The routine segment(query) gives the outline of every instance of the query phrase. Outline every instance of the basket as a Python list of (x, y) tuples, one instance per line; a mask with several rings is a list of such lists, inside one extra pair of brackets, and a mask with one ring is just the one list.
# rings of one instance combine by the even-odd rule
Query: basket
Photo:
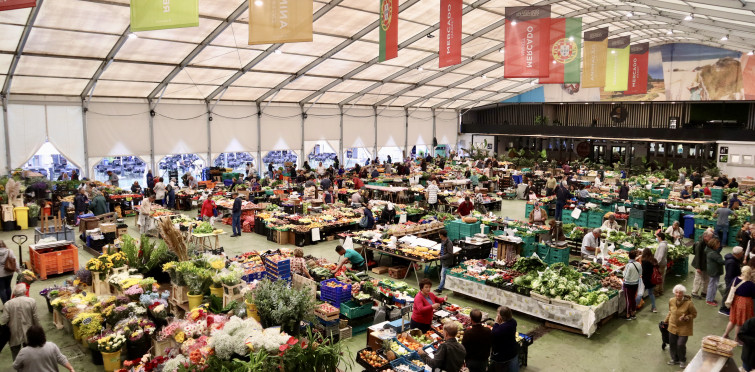
[(341, 304), (340, 309), (340, 313), (346, 317), (350, 319), (360, 318), (373, 313), (371, 301), (361, 306), (360, 304), (354, 301), (349, 301)]
[(342, 341), (348, 339), (352, 337), (352, 329), (349, 325), (344, 328), (340, 328), (339, 331), (339, 341)]

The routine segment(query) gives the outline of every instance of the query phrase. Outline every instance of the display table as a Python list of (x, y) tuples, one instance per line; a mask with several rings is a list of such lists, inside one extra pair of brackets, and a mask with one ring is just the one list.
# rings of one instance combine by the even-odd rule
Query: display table
[[(203, 252), (206, 250), (214, 250), (220, 247), (219, 239), (220, 235), (225, 235), (228, 233), (226, 232), (215, 234), (216, 233), (202, 234), (197, 234), (192, 232), (190, 238), (190, 243), (196, 244), (199, 250)], [(213, 243), (215, 244), (213, 248)]]
[(596, 307), (590, 307), (582, 306), (578, 309), (556, 304), (547, 304), (530, 297), (460, 278), (448, 275), (445, 282), (445, 288), (452, 291), (476, 298), (480, 300), (506, 306), (513, 310), (537, 317), (544, 320), (580, 330), (582, 334), (590, 337), (596, 330), (600, 321), (624, 310), (626, 305), (623, 299), (623, 292), (619, 291), (619, 295)]
[[(410, 271), (414, 271), (418, 286), (419, 285), (419, 281), (417, 268), (415, 266), (418, 264), (426, 264), (429, 266), (435, 265), (440, 267), (439, 259), (429, 260), (422, 259), (418, 258), (409, 257), (405, 255), (395, 253), (380, 249), (367, 245), (362, 245), (363, 257), (367, 261), (366, 251), (369, 250), (379, 253), (381, 256), (378, 260), (378, 265), (379, 265), (383, 255), (387, 255), (393, 257), (399, 258), (412, 262), (409, 266), (403, 279), (405, 280), (408, 276)], [(454, 254), (458, 254), (462, 250), (458, 247), (454, 247)]]
[(717, 372), (721, 371), (728, 372), (735, 372), (739, 371), (737, 364), (732, 358), (713, 354), (700, 349), (684, 370), (686, 372), (695, 372), (699, 371), (712, 372)]

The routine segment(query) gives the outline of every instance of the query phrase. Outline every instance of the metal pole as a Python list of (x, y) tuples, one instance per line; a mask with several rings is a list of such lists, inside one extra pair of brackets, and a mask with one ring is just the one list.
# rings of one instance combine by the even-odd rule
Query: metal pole
[(150, 150), (150, 159), (151, 169), (153, 173), (153, 176), (155, 176), (159, 173), (156, 168), (155, 165), (154, 136), (154, 109), (152, 105), (152, 101), (148, 99), (148, 107), (150, 108), (149, 123), (149, 128)]
[(431, 108), (432, 118), (432, 127), (433, 131), (432, 140), (432, 156), (435, 157), (436, 146), (435, 144), (437, 140), (436, 139), (436, 115), (435, 108)]
[[(88, 108), (86, 100), (82, 99), (82, 119), (83, 139), (84, 161), (84, 177), (90, 178), (89, 156), (88, 151), (87, 121), (87, 114)], [(123, 166), (123, 162), (121, 160), (121, 166)]]
[(6, 154), (6, 174), (10, 174), (11, 168), (11, 161), (10, 150), (9, 141), (10, 143), (9, 136), (9, 128), (10, 124), (8, 120), (8, 112), (7, 97), (3, 95), (2, 100), (2, 105), (4, 129), (5, 150)]
[(262, 161), (261, 140), (261, 107), (259, 102), (256, 103), (258, 112), (257, 113), (257, 130), (258, 138), (257, 145), (258, 165), (260, 177), (261, 179), (263, 175)]
[(373, 106), (374, 114), (374, 158), (378, 158), (378, 121), (377, 106)]
[[(344, 128), (344, 119), (343, 106), (339, 104), (340, 118), (340, 128), (339, 149), (339, 153), (336, 157), (340, 159), (339, 164), (343, 165), (345, 161), (344, 154), (344, 142), (343, 138)], [(344, 167), (345, 169), (345, 164)]]
[(301, 113), (301, 153), (302, 155), (299, 160), (299, 166), (302, 166), (305, 158), (308, 154), (305, 154), (306, 149), (305, 148), (305, 121), (307, 117), (307, 115), (304, 109), (304, 105), (300, 103)]
[(408, 147), (408, 139), (409, 129), (408, 131), (409, 123), (409, 117), (408, 108), (405, 108), (405, 140), (404, 155), (404, 159), (402, 159), (402, 161), (408, 157), (409, 157), (409, 154), (410, 150)]
[[(207, 112), (207, 141), (208, 139), (207, 146), (207, 163), (206, 165), (208, 169), (213, 163), (212, 155), (211, 134), (211, 122), (213, 121), (212, 112), (213, 105), (211, 108), (209, 102), (206, 102)], [(179, 175), (179, 179), (180, 177), (182, 175)]]

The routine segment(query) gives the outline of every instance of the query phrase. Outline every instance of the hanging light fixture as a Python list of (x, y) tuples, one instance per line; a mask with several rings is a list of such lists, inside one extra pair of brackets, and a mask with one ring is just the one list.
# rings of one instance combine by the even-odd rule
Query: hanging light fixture
[(720, 40), (723, 41), (727, 41), (728, 39), (728, 34), (727, 34), (723, 36), (722, 36)]
[(695, 18), (694, 17), (693, 13), (691, 13), (685, 17), (684, 20), (687, 21), (691, 21)]
[(752, 51), (750, 51), (746, 54), (749, 56), (751, 56), (755, 54), (755, 52), (751, 50)]
[(629, 11), (626, 16), (629, 17), (633, 17), (633, 15), (634, 15), (632, 11)]
[(674, 33), (672, 29), (669, 29), (666, 34), (669, 35), (673, 35), (673, 33)]

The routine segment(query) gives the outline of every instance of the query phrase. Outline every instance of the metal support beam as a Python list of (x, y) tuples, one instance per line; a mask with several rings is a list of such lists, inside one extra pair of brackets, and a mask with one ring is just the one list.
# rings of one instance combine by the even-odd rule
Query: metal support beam
[[(250, 70), (265, 58), (274, 52), (284, 44), (271, 44), (266, 50), (256, 57), (233, 75), (206, 97), (205, 100), (209, 101), (213, 99), (223, 91), (232, 85), (233, 83)], [(331, 0), (331, 2), (316, 11), (313, 16), (313, 22), (316, 21), (343, 0)]]
[(211, 107), (209, 102), (206, 102), (207, 114), (207, 166), (209, 167), (213, 164), (212, 153), (212, 147), (211, 143), (212, 139), (212, 133), (211, 126), (213, 119), (212, 114), (212, 110), (214, 106)]
[(305, 145), (305, 123), (307, 116), (307, 115), (304, 109), (304, 105), (300, 103), (301, 115), (301, 154), (299, 161), (299, 166), (302, 166), (305, 158), (308, 154), (305, 154), (306, 150)]
[(345, 164), (341, 161), (345, 161), (344, 156), (343, 158), (344, 152), (344, 143), (343, 139), (344, 133), (344, 122), (343, 118), (344, 114), (342, 105), (339, 105), (340, 119), (340, 126), (339, 149), (339, 153), (337, 154), (337, 158), (340, 159), (338, 164)]
[(7, 98), (4, 94), (0, 99), (2, 100), (3, 127), (4, 132), (4, 136), (6, 159), (6, 165), (5, 163), (6, 170), (5, 174), (10, 174), (11, 169), (10, 148), (9, 144), (10, 140), (9, 135), (9, 128), (10, 124), (8, 120), (8, 105)]
[(131, 32), (129, 24), (108, 53), (83, 90), (80, 95), (81, 99), (91, 99), (92, 94), (99, 79), (104, 72), (114, 60), (116, 55), (128, 39)]
[(432, 147), (432, 154), (434, 158), (436, 149), (435, 142), (437, 141), (436, 132), (436, 112), (435, 108), (431, 108), (432, 118), (432, 128), (433, 132)]
[[(753, 46), (752, 38), (746, 38), (740, 37), (735, 33), (728, 33), (725, 29), (717, 32), (704, 31), (680, 25), (674, 27), (675, 32), (683, 35), (690, 34), (694, 34), (700, 37), (706, 37), (712, 41), (719, 41), (722, 47), (724, 44), (743, 45)], [(636, 31), (667, 30), (669, 29), (668, 25), (660, 24), (655, 24), (651, 25), (646, 25), (629, 27), (610, 31), (608, 36), (614, 36), (629, 32)], [(721, 41), (720, 38), (725, 35), (728, 35), (728, 41)], [(668, 36), (663, 33), (664, 36)]]
[(84, 168), (83, 177), (91, 178), (90, 175), (90, 169), (88, 147), (87, 124), (88, 101), (82, 98), (82, 105), (81, 103), (82, 111), (82, 127), (84, 158)]
[[(692, 13), (696, 15), (701, 15), (742, 22), (751, 23), (749, 24), (755, 23), (755, 15), (730, 12), (700, 7), (695, 7), (685, 4), (670, 3), (668, 2), (657, 0), (630, 0), (630, 2), (647, 6), (655, 9), (660, 8), (680, 12)], [(715, 6), (721, 6), (720, 3)]]
[(150, 151), (150, 161), (151, 169), (153, 173), (153, 176), (159, 177), (158, 172), (156, 168), (154, 142), (154, 113), (153, 109), (152, 100), (148, 100), (149, 114), (149, 129)]
[(10, 64), (5, 81), (0, 94), (7, 100), (11, 85), (13, 76), (17, 67), (27, 41), (36, 19), (43, 4), (44, 0), (37, 0), (36, 6), (32, 8), (23, 31), (20, 38), (15, 52)]
[(405, 160), (408, 156), (409, 157), (408, 138), (409, 130), (408, 131), (409, 125), (409, 115), (408, 108), (404, 108), (405, 114), (405, 139), (404, 154), (404, 158)]
[(243, 14), (248, 10), (249, 2), (245, 0), (231, 15), (224, 20), (199, 44), (182, 60), (180, 64), (173, 69), (155, 88), (148, 96), (148, 99), (154, 99), (160, 91), (166, 87), (178, 73), (191, 63), (192, 60), (197, 56), (212, 42)]
[(261, 147), (261, 115), (262, 115), (260, 103), (256, 103), (257, 111), (257, 131), (258, 139), (257, 144), (258, 166), (260, 170), (260, 178), (263, 178), (264, 172), (265, 170), (262, 168), (263, 164), (262, 154)]
[[(654, 24), (648, 24), (648, 26), (654, 26), (665, 25), (664, 29), (670, 30), (685, 29), (690, 30), (694, 29), (703, 32), (711, 32), (711, 35), (719, 35), (727, 34), (739, 36), (745, 38), (755, 38), (755, 27), (731, 24), (732, 23), (722, 24), (722, 22), (706, 19), (697, 19), (693, 22), (683, 22), (684, 15), (661, 11), (653, 14), (643, 15), (636, 15), (630, 20), (634, 21), (657, 22)], [(627, 21), (626, 17), (614, 17), (610, 18), (606, 18), (584, 25), (584, 30), (586, 30), (617, 22)]]
[(378, 117), (377, 106), (373, 105), (374, 119), (374, 157), (373, 159), (378, 157)]

